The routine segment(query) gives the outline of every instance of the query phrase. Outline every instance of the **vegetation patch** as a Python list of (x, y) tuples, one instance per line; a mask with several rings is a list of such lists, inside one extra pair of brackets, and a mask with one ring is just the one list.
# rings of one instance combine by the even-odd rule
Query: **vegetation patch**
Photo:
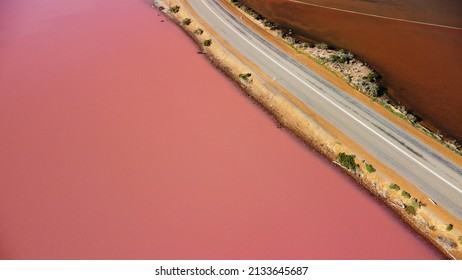
[(411, 198), (411, 195), (407, 192), (403, 190), (401, 193), (402, 196), (406, 198)]
[(184, 20), (183, 18), (182, 25), (188, 26), (187, 25), (191, 24), (192, 20), (189, 18), (185, 18)]
[(412, 198), (411, 201), (412, 206), (414, 206), (414, 208), (419, 209), (423, 206), (426, 206), (423, 203), (415, 198)]
[(449, 224), (446, 226), (446, 230), (448, 231), (451, 231), (453, 228), (453, 224)]
[(330, 60), (335, 63), (348, 63), (353, 60), (354, 57), (352, 53), (350, 52), (345, 52), (344, 50), (340, 50), (337, 54), (334, 54), (330, 56)]
[(180, 6), (176, 5), (172, 7), (169, 9), (169, 12), (174, 13), (178, 13), (180, 9)]
[(405, 208), (405, 210), (408, 214), (415, 215), (417, 214), (416, 208), (415, 207), (411, 205), (407, 205)]
[(204, 31), (200, 28), (199, 28), (195, 30), (194, 33), (194, 34), (198, 35), (202, 35)]
[(366, 169), (369, 173), (372, 173), (376, 171), (376, 170), (371, 164), (365, 163)]
[(389, 185), (389, 189), (396, 190), (394, 191), (399, 191), (400, 189), (400, 188), (397, 184), (393, 183)]
[(211, 46), (212, 42), (212, 40), (211, 39), (207, 39), (203, 41), (203, 45), (206, 47), (207, 47)]
[(247, 82), (248, 82), (250, 77), (251, 77), (251, 73), (241, 73), (240, 75), (239, 73), (239, 78)]
[(337, 159), (337, 160), (342, 166), (351, 171), (355, 171), (358, 166), (359, 168), (359, 166), (355, 161), (355, 155), (348, 155), (342, 152), (338, 154)]

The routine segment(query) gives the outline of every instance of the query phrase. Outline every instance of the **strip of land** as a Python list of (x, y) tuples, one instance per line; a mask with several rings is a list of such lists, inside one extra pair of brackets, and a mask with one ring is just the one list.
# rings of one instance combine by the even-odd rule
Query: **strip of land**
[[(273, 59), (281, 57), (274, 65), (263, 54), (258, 54), (259, 50), (252, 50), (252, 53), (235, 45), (237, 30), (245, 31), (240, 33), (244, 38), (253, 32), (233, 17), (229, 11), (220, 6), (210, 7), (218, 3), (209, 1), (202, 2), (170, 1), (155, 1), (165, 7), (168, 14), (185, 28), (191, 36), (204, 45), (204, 50), (216, 64), (244, 88), (255, 99), (270, 112), (285, 126), (324, 155), (339, 162), (347, 172), (399, 213), (406, 220), (450, 257), (461, 258), (460, 239), (461, 221), (437, 205), (432, 204), (429, 197), (419, 184), (411, 183), (409, 179), (402, 175), (400, 168), (419, 174), (427, 172), (413, 169), (420, 164), (412, 163), (406, 166), (406, 160), (402, 159), (399, 168), (389, 169), (390, 165), (385, 159), (398, 155), (402, 146), (397, 151), (392, 150), (380, 151), (389, 140), (395, 146), (410, 136), (393, 134), (394, 138), (390, 140), (385, 132), (377, 132), (381, 137), (374, 140), (369, 134), (364, 135), (362, 131), (373, 125), (368, 118), (383, 120), (368, 108), (351, 108), (358, 101), (347, 95), (347, 102), (338, 99), (343, 93), (324, 80), (319, 78), (298, 65), (284, 52), (270, 44), (251, 40), (251, 44), (256, 44)], [(357, 137), (352, 137), (345, 129), (345, 124), (338, 123), (338, 114), (342, 120), (350, 118), (355, 110), (367, 110), (367, 116), (352, 115), (365, 124), (347, 124), (358, 127), (356, 132), (361, 134)], [(411, 178), (423, 183), (440, 185), (447, 180), (451, 186), (453, 179), (440, 176), (432, 179), (422, 178)], [(286, 74), (280, 72), (272, 73), (285, 60), (291, 63), (282, 65), (288, 70)], [(407, 148), (419, 150), (421, 143), (415, 141), (407, 144)], [(324, 99), (337, 104), (336, 111), (322, 103)], [(215, 21), (219, 22), (220, 17), (224, 24), (212, 29), (207, 26)], [(455, 172), (451, 176), (457, 179), (459, 166), (455, 166)], [(416, 162), (426, 166), (427, 160)], [(376, 125), (381, 128), (394, 125), (388, 123), (384, 126)], [(324, 108), (326, 112), (319, 112), (319, 108)], [(309, 99), (317, 95), (319, 99)], [(330, 92), (330, 96), (321, 96)], [(305, 97), (307, 91), (312, 93)], [(299, 88), (293, 87), (299, 83)], [(196, 32), (200, 28), (203, 32)]]

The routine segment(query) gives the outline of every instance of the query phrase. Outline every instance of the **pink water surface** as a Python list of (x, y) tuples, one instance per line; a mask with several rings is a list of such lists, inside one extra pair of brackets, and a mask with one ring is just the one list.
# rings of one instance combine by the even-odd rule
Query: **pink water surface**
[(438, 252), (418, 237), (389, 211), (324, 160), (304, 147), (282, 130), (230, 82), (212, 67), (189, 38), (177, 27), (139, 0), (3, 0), (0, 6), (0, 259), (353, 259), (426, 259), (443, 258)]

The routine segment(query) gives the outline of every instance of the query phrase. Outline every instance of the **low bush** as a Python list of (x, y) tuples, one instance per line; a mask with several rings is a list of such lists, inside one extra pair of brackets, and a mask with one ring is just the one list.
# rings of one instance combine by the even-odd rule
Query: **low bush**
[(352, 58), (350, 57), (346, 54), (343, 54), (339, 55), (331, 55), (330, 58), (331, 61), (337, 63), (346, 63), (350, 62)]
[(411, 195), (407, 192), (403, 190), (401, 193), (402, 196), (406, 198), (411, 198)]
[(376, 170), (371, 164), (365, 163), (366, 169), (369, 173), (372, 173), (376, 171)]
[(358, 89), (362, 92), (373, 98), (376, 97), (377, 97), (381, 94), (380, 91), (381, 90), (379, 85), (375, 82), (366, 81), (362, 81), (358, 86), (357, 84)]
[(405, 208), (405, 210), (408, 214), (415, 215), (416, 215), (416, 209), (415, 207), (411, 205), (407, 205)]
[(241, 73), (240, 75), (239, 73), (239, 78), (243, 80), (248, 81), (248, 79), (251, 75), (251, 73)]
[(400, 187), (396, 184), (393, 183), (389, 185), (389, 189), (396, 190), (394, 191), (399, 191), (400, 189)]
[(169, 12), (176, 13), (178, 13), (180, 9), (180, 6), (176, 5), (174, 6), (169, 9)]
[(212, 42), (212, 40), (210, 39), (206, 39), (208, 40), (204, 40), (203, 43), (204, 46), (207, 47), (211, 46)]
[(453, 224), (448, 224), (446, 228), (447, 231), (451, 231), (453, 228)]
[(358, 166), (359, 166), (355, 161), (355, 155), (348, 155), (342, 152), (343, 153), (339, 153), (337, 157), (337, 161), (344, 167), (351, 171), (355, 171)]
[(197, 35), (202, 35), (204, 31), (200, 28), (197, 29), (193, 32)]
[(184, 25), (188, 25), (193, 21), (189, 18), (185, 18), (184, 20), (183, 18), (182, 24)]
[(363, 79), (369, 82), (375, 82), (379, 79), (379, 75), (375, 72), (372, 72), (367, 75), (368, 76), (363, 77)]
[(420, 209), (423, 204), (422, 202), (417, 200), (416, 198), (412, 198), (411, 201), (412, 205), (417, 209)]

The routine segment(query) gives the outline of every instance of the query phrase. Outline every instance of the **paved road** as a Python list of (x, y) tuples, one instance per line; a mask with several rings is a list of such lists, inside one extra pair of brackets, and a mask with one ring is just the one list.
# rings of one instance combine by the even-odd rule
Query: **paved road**
[(462, 168), (407, 133), (348, 94), (330, 84), (322, 78), (269, 43), (243, 24), (214, 0), (196, 0), (188, 2), (201, 17), (237, 50), (272, 77), (276, 77), (279, 84), (314, 111), (364, 148), (371, 154), (419, 188), (440, 205), (462, 220)]

